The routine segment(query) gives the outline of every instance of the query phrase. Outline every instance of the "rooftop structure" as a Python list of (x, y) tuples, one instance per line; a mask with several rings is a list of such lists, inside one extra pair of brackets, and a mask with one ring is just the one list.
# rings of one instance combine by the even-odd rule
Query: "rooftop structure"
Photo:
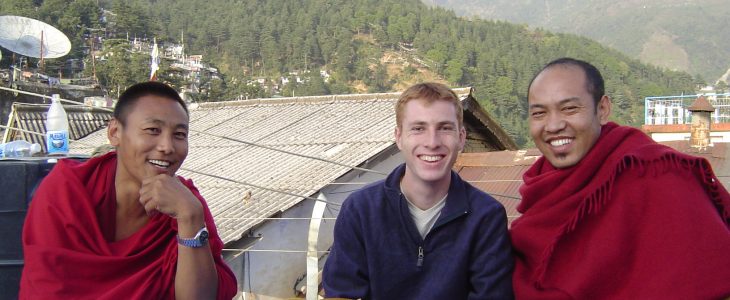
[[(704, 147), (719, 142), (730, 143), (730, 93), (723, 94), (713, 94), (657, 97), (646, 97), (645, 102), (645, 123), (641, 128), (657, 142), (683, 140), (691, 141), (697, 147)], [(697, 136), (703, 136), (702, 141), (690, 137), (692, 131)]]
[[(208, 103), (190, 106), (190, 116), (189, 155), (179, 174), (192, 179), (207, 199), (224, 243), (238, 240), (265, 218), (286, 210), (303, 200), (303, 196), (311, 196), (334, 180), (388, 148), (395, 147), (393, 131), (395, 125), (394, 104), (400, 93), (342, 95), (263, 99)], [(488, 151), (516, 149), (514, 142), (478, 105), (471, 95), (471, 88), (455, 90), (463, 99), (465, 110), (465, 122), (468, 130), (466, 151)], [(103, 130), (83, 139), (80, 144), (71, 143), (71, 153), (90, 154), (96, 146), (106, 142), (106, 134)]]
[[(12, 108), (7, 125), (10, 128), (17, 128), (22, 130), (17, 130), (7, 129), (3, 135), (2, 141), (3, 143), (19, 139), (28, 141), (32, 143), (38, 143), (42, 146), (44, 153), (46, 150), (46, 143), (44, 135), (46, 131), (46, 115), (49, 108), (50, 104), (32, 104), (16, 102), (12, 104)], [(107, 125), (108, 121), (112, 118), (112, 112), (108, 109), (79, 105), (64, 105), (69, 121), (69, 138), (72, 140), (78, 140), (94, 132)]]
[(712, 93), (708, 94), (671, 96), (645, 97), (645, 125), (660, 125), (687, 124), (691, 124), (691, 113), (688, 109), (700, 97), (704, 98), (708, 104), (712, 106), (713, 112), (713, 123), (730, 123), (730, 93), (719, 94)]

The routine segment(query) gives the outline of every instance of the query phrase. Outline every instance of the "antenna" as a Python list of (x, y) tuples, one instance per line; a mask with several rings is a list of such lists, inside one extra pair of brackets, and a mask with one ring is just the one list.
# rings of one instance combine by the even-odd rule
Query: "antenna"
[(40, 58), (42, 62), (46, 58), (56, 58), (64, 56), (70, 52), (71, 48), (71, 44), (66, 35), (54, 27), (46, 23), (37, 20), (19, 16), (0, 16), (0, 46), (7, 49), (12, 52), (28, 57)]

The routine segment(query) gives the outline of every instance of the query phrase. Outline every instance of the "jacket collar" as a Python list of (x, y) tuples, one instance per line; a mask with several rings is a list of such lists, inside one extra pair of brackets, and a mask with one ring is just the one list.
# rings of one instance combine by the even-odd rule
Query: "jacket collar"
[[(466, 184), (457, 173), (451, 170), (451, 179), (447, 199), (438, 221), (434, 224), (434, 228), (470, 211), (470, 207), (468, 201), (466, 193)], [(400, 181), (404, 174), (406, 169), (406, 165), (402, 164), (389, 174), (385, 181), (385, 187), (389, 202), (396, 207), (402, 204), (407, 205), (400, 189)]]

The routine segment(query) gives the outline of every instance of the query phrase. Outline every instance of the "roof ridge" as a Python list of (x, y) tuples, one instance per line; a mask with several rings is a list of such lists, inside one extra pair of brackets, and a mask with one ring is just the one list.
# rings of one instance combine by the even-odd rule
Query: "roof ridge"
[[(284, 105), (291, 104), (310, 104), (323, 103), (346, 102), (363, 102), (386, 101), (391, 101), (396, 99), (400, 96), (401, 92), (389, 92), (387, 93), (346, 94), (288, 97), (270, 98), (261, 98), (241, 100), (226, 101), (214, 102), (196, 103), (190, 105), (189, 109), (216, 108), (232, 107), (241, 106), (265, 105), (276, 104)], [(466, 96), (470, 94), (472, 89), (471, 87), (452, 89), (458, 96)]]

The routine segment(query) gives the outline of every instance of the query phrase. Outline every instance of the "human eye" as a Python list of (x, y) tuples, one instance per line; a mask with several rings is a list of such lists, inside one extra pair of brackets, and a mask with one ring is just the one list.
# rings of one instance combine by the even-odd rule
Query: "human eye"
[(440, 130), (445, 131), (454, 131), (455, 129), (455, 127), (453, 125), (449, 124), (445, 124), (440, 127)]
[(412, 126), (410, 129), (410, 131), (415, 132), (422, 132), (426, 129), (422, 126), (418, 125), (416, 126)]
[(543, 117), (545, 115), (545, 111), (539, 110), (535, 110), (530, 113), (530, 115), (533, 119), (537, 119)]
[(572, 113), (578, 110), (579, 107), (574, 105), (569, 105), (564, 107), (563, 106), (562, 111), (569, 113)]
[(160, 128), (154, 127), (147, 127), (143, 129), (145, 130), (144, 131), (149, 134), (156, 135), (161, 133), (161, 132)]
[(174, 135), (177, 139), (179, 139), (184, 140), (182, 139), (187, 139), (188, 135), (188, 133), (184, 131), (177, 131), (179, 132), (175, 132)]

